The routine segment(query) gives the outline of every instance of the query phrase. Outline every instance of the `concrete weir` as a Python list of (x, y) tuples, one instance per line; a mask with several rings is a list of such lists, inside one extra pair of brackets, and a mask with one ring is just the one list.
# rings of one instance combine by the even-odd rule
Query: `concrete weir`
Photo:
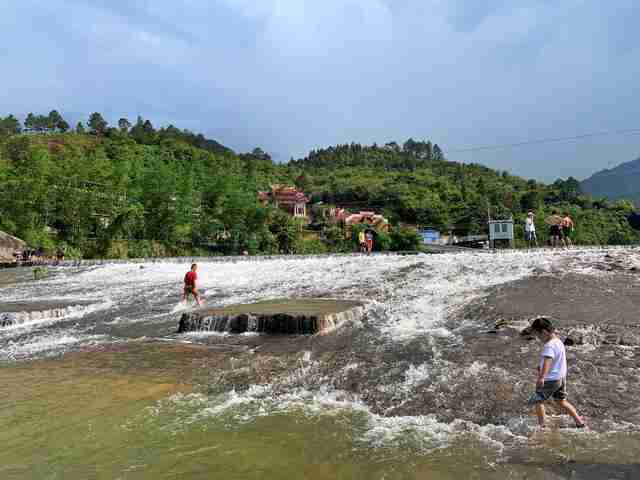
[(212, 331), (227, 332), (237, 334), (248, 332), (275, 334), (310, 334), (323, 333), (332, 329), (345, 322), (362, 319), (364, 312), (364, 306), (362, 302), (346, 300), (324, 299), (279, 299), (249, 304), (228, 306), (223, 308), (200, 309), (182, 314), (177, 332)]

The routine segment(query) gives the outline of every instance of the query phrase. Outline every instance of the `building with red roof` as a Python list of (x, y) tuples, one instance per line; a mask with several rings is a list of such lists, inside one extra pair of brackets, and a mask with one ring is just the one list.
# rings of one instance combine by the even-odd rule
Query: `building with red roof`
[(294, 217), (303, 218), (307, 217), (306, 205), (310, 202), (309, 198), (295, 187), (276, 184), (271, 186), (271, 190), (258, 192), (258, 198), (263, 206), (270, 204), (285, 211)]
[(352, 228), (354, 225), (361, 224), (371, 227), (377, 231), (385, 232), (389, 232), (390, 228), (390, 225), (387, 219), (381, 214), (377, 214), (373, 211), (361, 211), (357, 213), (351, 213), (341, 207), (332, 208), (329, 212), (329, 223), (339, 224), (343, 226), (347, 237), (350, 237)]

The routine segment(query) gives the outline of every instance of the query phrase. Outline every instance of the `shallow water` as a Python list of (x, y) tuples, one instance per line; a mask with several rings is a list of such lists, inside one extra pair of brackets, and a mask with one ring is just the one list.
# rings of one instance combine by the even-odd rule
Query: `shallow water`
[[(58, 268), (50, 279), (0, 288), (1, 302), (89, 302), (61, 318), (40, 319), (0, 330), (0, 478), (16, 479), (155, 478), (385, 478), (515, 478), (638, 478), (637, 452), (640, 447), (640, 430), (634, 425), (612, 424), (588, 433), (565, 428), (566, 420), (555, 417), (555, 428), (537, 433), (527, 412), (500, 425), (457, 420), (442, 422), (433, 413), (413, 406), (409, 414), (397, 414), (424, 389), (434, 389), (462, 377), (478, 375), (483, 365), (455, 366), (440, 359), (443, 348), (461, 342), (455, 326), (446, 321), (451, 312), (492, 285), (522, 278), (535, 270), (550, 271), (567, 262), (581, 269), (604, 254), (599, 251), (575, 251), (568, 253), (469, 254), (407, 257), (340, 258), (201, 265), (200, 278), (209, 306), (288, 296), (324, 296), (369, 300), (367, 321), (351, 330), (353, 358), (339, 358), (328, 371), (316, 349), (296, 351), (274, 359), (280, 369), (253, 383), (222, 382), (218, 374), (223, 367), (240, 376), (258, 368), (246, 352), (213, 348), (207, 335), (176, 335), (177, 317), (173, 310), (179, 299), (179, 282), (187, 266), (171, 263), (110, 265), (81, 269)], [(364, 388), (344, 390), (354, 372)], [(366, 364), (373, 354), (385, 364)], [(376, 390), (380, 398), (363, 395), (363, 390)]]
[(306, 408), (305, 403), (290, 398), (287, 405), (266, 405), (236, 397), (236, 402), (198, 392), (198, 375), (192, 364), (208, 360), (207, 350), (161, 345), (138, 344), (95, 352), (71, 354), (62, 359), (52, 359), (16, 364), (0, 369), (0, 379), (4, 392), (0, 399), (0, 474), (5, 479), (41, 478), (83, 479), (88, 478), (122, 479), (185, 478), (239, 478), (306, 478), (310, 479), (347, 478), (403, 479), (408, 478), (452, 479), (457, 478), (600, 478), (604, 471), (611, 478), (631, 478), (640, 436), (636, 433), (594, 434), (557, 430), (528, 437), (514, 438), (505, 430), (478, 427), (462, 423), (447, 425), (425, 419), (374, 419), (364, 408), (326, 395), (316, 400), (327, 408)]

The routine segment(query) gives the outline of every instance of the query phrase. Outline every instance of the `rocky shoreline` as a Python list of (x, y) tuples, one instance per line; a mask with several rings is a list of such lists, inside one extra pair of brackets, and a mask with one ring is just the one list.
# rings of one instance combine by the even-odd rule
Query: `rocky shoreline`
[[(567, 347), (569, 395), (580, 411), (595, 423), (610, 422), (640, 424), (640, 408), (637, 403), (640, 393), (640, 279), (636, 270), (605, 268), (607, 275), (592, 275), (557, 272), (537, 275), (492, 289), (486, 296), (466, 306), (456, 320), (464, 346), (448, 351), (446, 356), (450, 361), (469, 366), (477, 362), (483, 363), (482, 373), (469, 379), (469, 386), (481, 397), (490, 398), (494, 417), (504, 419), (523, 413), (526, 395), (533, 387), (537, 357), (540, 347), (539, 342), (523, 331), (533, 318), (540, 315), (551, 317)], [(486, 388), (480, 378), (488, 381), (491, 388)]]

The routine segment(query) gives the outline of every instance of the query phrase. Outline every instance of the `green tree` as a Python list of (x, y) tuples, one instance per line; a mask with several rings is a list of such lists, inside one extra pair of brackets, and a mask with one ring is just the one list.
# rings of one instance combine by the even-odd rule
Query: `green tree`
[(104, 119), (100, 113), (96, 112), (91, 114), (89, 119), (88, 124), (91, 133), (98, 136), (104, 135), (106, 131), (108, 124)]
[(422, 239), (415, 229), (398, 227), (390, 231), (390, 250), (395, 251), (414, 251), (419, 249), (422, 243)]
[(63, 119), (62, 119), (58, 121), (56, 125), (56, 129), (63, 133), (65, 133), (70, 129), (70, 125)]
[(35, 128), (35, 115), (32, 113), (28, 113), (24, 123), (25, 129), (30, 130), (34, 130)]
[(60, 114), (57, 110), (52, 110), (47, 117), (47, 129), (51, 131), (55, 130), (57, 129), (59, 124), (64, 121), (64, 120)]
[(46, 132), (49, 128), (49, 121), (48, 116), (40, 115), (36, 115), (34, 121), (34, 127), (37, 132), (41, 133)]
[(131, 127), (131, 123), (125, 118), (120, 118), (118, 121), (118, 126), (121, 132), (123, 133), (127, 133)]
[(0, 118), (0, 137), (5, 136), (13, 135), (17, 134), (21, 132), (21, 126), (19, 120), (12, 115), (8, 115), (8, 116), (4, 118)]
[(438, 145), (439, 144), (434, 144), (433, 147), (433, 159), (436, 161), (443, 161), (445, 158), (443, 153), (441, 149)]
[(277, 242), (279, 252), (284, 254), (295, 253), (295, 246), (298, 240), (299, 234), (298, 226), (292, 217), (280, 210), (276, 210), (273, 214), (269, 229), (274, 236)]

